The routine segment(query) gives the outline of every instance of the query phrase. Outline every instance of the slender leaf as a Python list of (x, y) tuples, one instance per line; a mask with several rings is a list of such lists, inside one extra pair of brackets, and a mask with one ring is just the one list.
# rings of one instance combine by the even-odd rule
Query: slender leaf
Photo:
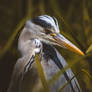
[[(32, 3), (29, 3), (31, 1), (29, 0), (28, 4), (28, 6), (27, 11), (28, 9), (26, 17), (22, 19), (18, 25), (16, 27), (13, 34), (11, 36), (8, 40), (5, 46), (0, 52), (0, 60), (4, 55), (7, 51), (8, 51), (12, 44), (17, 34), (25, 23), (30, 17), (32, 14), (32, 5), (29, 5)], [(31, 8), (31, 12), (30, 10)]]
[(84, 75), (87, 75), (92, 81), (92, 77), (87, 70), (83, 69), (81, 69), (81, 71), (77, 74), (75, 75), (66, 83), (57, 91), (60, 92), (64, 89), (62, 88), (64, 88), (77, 76), (83, 72), (86, 74)]
[(49, 86), (50, 85), (54, 83), (65, 71), (73, 66), (77, 63), (81, 61), (83, 59), (87, 57), (88, 55), (81, 57), (77, 59), (72, 62), (68, 63), (70, 64), (68, 65), (57, 73), (57, 74), (53, 76), (51, 80), (48, 81)]
[(87, 50), (86, 53), (90, 53), (88, 52), (92, 51), (92, 43)]
[(40, 63), (38, 55), (35, 56), (36, 62), (38, 73), (42, 83), (45, 90), (45, 92), (49, 92), (49, 88), (46, 80), (45, 77), (42, 67)]
[(22, 19), (22, 20), (17, 26), (14, 31), (14, 32), (7, 42), (5, 46), (0, 52), (0, 60), (2, 58), (4, 54), (8, 51), (12, 44), (17, 34), (21, 28), (24, 24), (27, 19), (28, 18), (26, 18)]
[(83, 72), (92, 80), (92, 75), (90, 75), (88, 71), (84, 69), (80, 70)]
[(58, 91), (59, 92), (61, 92), (63, 89), (64, 88), (76, 77), (74, 75), (70, 80), (61, 87)]

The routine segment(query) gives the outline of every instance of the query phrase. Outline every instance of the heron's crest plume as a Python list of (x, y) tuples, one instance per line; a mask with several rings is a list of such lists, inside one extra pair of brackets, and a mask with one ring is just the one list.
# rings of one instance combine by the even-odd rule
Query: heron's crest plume
[(44, 15), (36, 17), (31, 20), (34, 24), (39, 25), (42, 27), (46, 29), (48, 29), (54, 32), (59, 33), (59, 28), (57, 19), (55, 17), (51, 17), (47, 15)]

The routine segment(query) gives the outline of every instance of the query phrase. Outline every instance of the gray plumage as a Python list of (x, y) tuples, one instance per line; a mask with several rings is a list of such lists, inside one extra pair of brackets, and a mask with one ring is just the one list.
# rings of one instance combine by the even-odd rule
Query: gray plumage
[[(38, 89), (42, 88), (42, 85), (40, 79), (39, 81), (37, 70), (35, 64), (35, 53), (38, 53), (41, 61), (40, 62), (42, 66), (45, 76), (47, 80), (50, 80), (53, 76), (54, 75), (66, 66), (67, 66), (67, 63), (61, 55), (56, 49), (53, 45), (59, 45), (53, 41), (51, 41), (52, 37), (50, 34), (53, 32), (57, 34), (59, 33), (59, 28), (58, 23), (56, 18), (53, 18), (49, 16), (45, 15), (42, 16), (39, 16), (26, 22), (25, 26), (22, 31), (19, 38), (18, 43), (18, 48), (22, 56), (16, 63), (14, 69), (13, 74), (12, 76), (10, 85), (7, 92), (37, 92), (38, 90)], [(50, 91), (51, 92), (57, 92), (59, 88), (61, 88), (64, 84), (65, 83), (71, 79), (74, 75), (71, 69), (67, 69), (65, 73), (59, 77), (59, 79), (49, 87)], [(81, 92), (81, 91), (80, 87), (76, 78), (75, 78), (61, 91), (64, 92)], [(25, 78), (29, 78), (30, 80), (26, 82), (27, 79)], [(33, 82), (34, 79), (34, 85), (30, 82)], [(32, 72), (32, 71), (34, 71), (33, 75)], [(26, 85), (27, 87), (24, 86)], [(37, 77), (34, 77), (35, 76)]]

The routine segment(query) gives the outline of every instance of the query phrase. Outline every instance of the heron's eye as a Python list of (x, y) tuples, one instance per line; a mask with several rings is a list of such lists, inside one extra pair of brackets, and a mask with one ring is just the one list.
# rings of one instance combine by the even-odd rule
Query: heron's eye
[(51, 30), (47, 29), (45, 31), (46, 34), (51, 34), (52, 33)]

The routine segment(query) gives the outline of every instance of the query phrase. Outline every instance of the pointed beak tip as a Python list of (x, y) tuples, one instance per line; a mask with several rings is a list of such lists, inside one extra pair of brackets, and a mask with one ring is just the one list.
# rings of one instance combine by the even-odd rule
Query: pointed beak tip
[(80, 55), (85, 56), (85, 53), (83, 52), (81, 52)]
[(85, 53), (81, 51), (79, 54), (82, 56), (85, 56)]
[(63, 46), (67, 48), (73, 52), (74, 52), (82, 56), (85, 56), (85, 53), (83, 52), (77, 47), (69, 41), (64, 37), (62, 35), (58, 34), (53, 34), (51, 35), (55, 38), (53, 39), (59, 46)]

